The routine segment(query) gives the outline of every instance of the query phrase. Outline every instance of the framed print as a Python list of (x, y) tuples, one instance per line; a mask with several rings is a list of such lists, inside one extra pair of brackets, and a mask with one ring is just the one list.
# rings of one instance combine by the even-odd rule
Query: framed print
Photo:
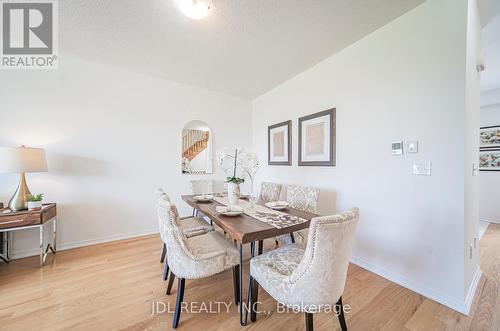
[(283, 122), (268, 127), (268, 165), (292, 165), (291, 157), (292, 151), (291, 130), (291, 120)]
[(500, 126), (490, 126), (486, 127), (481, 127), (480, 130), (480, 147), (481, 149), (490, 148), (500, 148)]
[(498, 149), (493, 149), (481, 150), (479, 154), (479, 170), (482, 171), (500, 171), (500, 148)]
[(336, 162), (336, 109), (332, 108), (324, 111), (299, 118), (299, 140), (298, 144), (299, 148), (299, 166), (335, 166)]

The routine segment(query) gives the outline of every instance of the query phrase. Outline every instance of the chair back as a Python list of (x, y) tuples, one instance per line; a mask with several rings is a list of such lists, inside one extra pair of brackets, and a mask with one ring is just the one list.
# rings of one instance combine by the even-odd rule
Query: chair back
[[(159, 188), (155, 190), (155, 193), (158, 199), (160, 200), (160, 199), (164, 201), (170, 202), (170, 199), (168, 195), (163, 189), (164, 188)], [(163, 242), (166, 243), (165, 230), (164, 222), (163, 222), (162, 218), (158, 217), (159, 229), (160, 236)]]
[(191, 180), (192, 195), (193, 194), (194, 195), (209, 194), (214, 192), (213, 187), (213, 180)]
[(181, 223), (177, 209), (175, 205), (171, 203), (168, 196), (164, 195), (158, 198), (158, 217), (161, 224), (160, 228), (162, 232), (161, 236), (167, 247), (167, 258), (169, 265), (172, 270), (180, 268), (183, 260), (191, 259), (192, 257), (186, 243), (187, 238), (182, 229)]
[(262, 182), (260, 191), (259, 200), (263, 201), (264, 202), (277, 201), (279, 200), (282, 188), (282, 185), (277, 183), (266, 182)]
[(316, 188), (296, 185), (287, 185), (287, 200), (292, 208), (312, 213), (316, 213), (319, 194), (320, 190)]
[(290, 281), (294, 284), (294, 297), (299, 298), (304, 305), (334, 305), (342, 295), (345, 285), (348, 267), (351, 255), (352, 244), (359, 219), (359, 208), (354, 208), (349, 211), (340, 214), (313, 218), (309, 229), (308, 242), (302, 260), (290, 277)]

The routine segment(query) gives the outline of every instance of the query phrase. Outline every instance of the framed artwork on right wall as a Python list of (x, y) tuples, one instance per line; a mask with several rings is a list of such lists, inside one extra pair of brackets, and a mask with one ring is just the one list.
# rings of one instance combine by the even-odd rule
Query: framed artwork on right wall
[(298, 166), (335, 166), (336, 162), (336, 109), (332, 108), (327, 110), (299, 118), (298, 129), (299, 136), (298, 149)]
[(479, 170), (482, 171), (500, 171), (500, 149), (484, 149), (479, 152)]
[(500, 126), (489, 126), (485, 127), (481, 127), (480, 130), (480, 149), (500, 148)]

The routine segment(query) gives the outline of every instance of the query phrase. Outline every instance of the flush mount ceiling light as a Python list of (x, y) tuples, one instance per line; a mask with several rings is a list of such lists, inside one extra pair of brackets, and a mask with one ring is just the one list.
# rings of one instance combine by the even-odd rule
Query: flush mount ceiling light
[(211, 0), (179, 0), (178, 3), (180, 9), (187, 17), (195, 20), (199, 20), (204, 18), (207, 16), (211, 6)]

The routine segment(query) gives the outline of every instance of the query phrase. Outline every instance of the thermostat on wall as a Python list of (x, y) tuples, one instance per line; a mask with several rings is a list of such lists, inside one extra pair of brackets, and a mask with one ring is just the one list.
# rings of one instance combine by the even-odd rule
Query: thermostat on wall
[(394, 141), (396, 142), (392, 142), (392, 154), (395, 155), (402, 155), (403, 153), (403, 141)]

